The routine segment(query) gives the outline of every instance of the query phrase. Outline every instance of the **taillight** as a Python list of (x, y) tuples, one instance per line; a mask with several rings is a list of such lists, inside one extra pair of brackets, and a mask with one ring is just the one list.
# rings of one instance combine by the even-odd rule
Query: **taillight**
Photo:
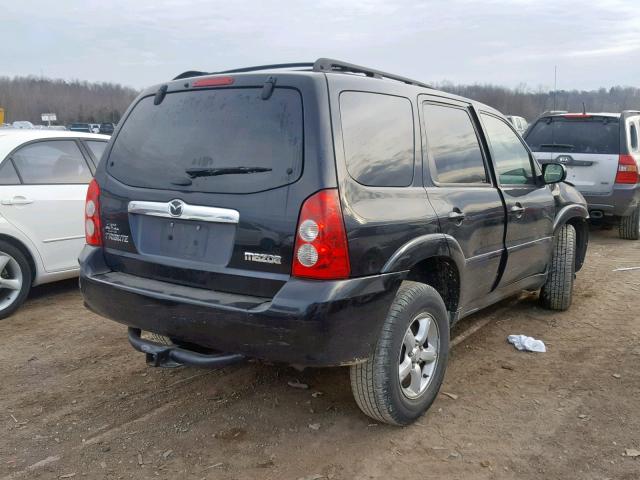
[(617, 172), (615, 180), (615, 183), (620, 184), (634, 184), (638, 183), (639, 177), (638, 166), (634, 158), (630, 155), (620, 155), (619, 159)]
[(307, 199), (302, 206), (297, 228), (292, 272), (293, 276), (317, 279), (338, 279), (349, 278), (350, 268), (348, 246), (339, 197), (337, 189), (321, 190)]
[(100, 189), (97, 181), (93, 178), (88, 187), (85, 205), (85, 228), (86, 244), (94, 246), (102, 246), (100, 215), (100, 206), (99, 201)]

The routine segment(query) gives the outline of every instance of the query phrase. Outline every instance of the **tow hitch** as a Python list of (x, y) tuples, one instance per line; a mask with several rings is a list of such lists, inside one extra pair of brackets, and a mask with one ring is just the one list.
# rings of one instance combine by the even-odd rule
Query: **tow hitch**
[(128, 339), (133, 348), (145, 354), (147, 363), (152, 366), (157, 367), (175, 367), (183, 365), (190, 365), (205, 368), (220, 368), (234, 364), (245, 360), (244, 356), (240, 354), (227, 354), (223, 353), (207, 354), (196, 352), (182, 348), (176, 345), (163, 345), (141, 338), (141, 329), (131, 328), (128, 329)]

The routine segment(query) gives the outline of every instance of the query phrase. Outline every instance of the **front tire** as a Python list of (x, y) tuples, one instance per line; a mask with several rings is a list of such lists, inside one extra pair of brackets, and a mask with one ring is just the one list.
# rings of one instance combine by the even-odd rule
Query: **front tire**
[(540, 298), (544, 307), (551, 310), (561, 311), (565, 311), (570, 307), (572, 300), (572, 295), (575, 273), (576, 241), (576, 232), (574, 227), (568, 223), (559, 228), (554, 238), (554, 245), (552, 255), (551, 267), (545, 284), (541, 290)]
[(32, 270), (28, 261), (24, 254), (20, 250), (10, 243), (0, 240), (0, 319), (4, 319), (14, 313), (26, 299), (30, 290), (32, 282)]
[(619, 227), (619, 236), (621, 239), (636, 240), (640, 239), (640, 206), (639, 204), (631, 214), (620, 218)]
[(437, 291), (430, 286), (418, 282), (405, 281), (400, 287), (386, 319), (374, 353), (364, 362), (350, 367), (351, 387), (357, 404), (364, 413), (375, 420), (394, 425), (408, 425), (417, 419), (431, 406), (437, 395), (444, 378), (449, 350), (449, 317), (444, 303)]

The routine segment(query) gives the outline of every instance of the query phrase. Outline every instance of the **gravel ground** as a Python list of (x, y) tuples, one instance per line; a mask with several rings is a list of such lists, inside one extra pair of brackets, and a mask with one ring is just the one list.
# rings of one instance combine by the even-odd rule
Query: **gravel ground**
[[(141, 355), (128, 346), (125, 328), (84, 310), (75, 280), (38, 288), (18, 314), (0, 322), (0, 480), (24, 478), (63, 478), (328, 479), (446, 478), (451, 479), (640, 479), (640, 457), (632, 456), (640, 447), (640, 322), (637, 297), (640, 293), (640, 270), (612, 271), (620, 267), (640, 266), (640, 242), (618, 240), (613, 230), (594, 230), (586, 264), (576, 283), (573, 307), (563, 314), (541, 310), (535, 294), (522, 294), (462, 321), (454, 334), (455, 342), (442, 392), (429, 412), (415, 425), (402, 429), (377, 424), (360, 413), (351, 397), (347, 369), (310, 369), (300, 372), (287, 367), (250, 363), (215, 371), (181, 368), (168, 370), (147, 368)], [(543, 355), (518, 352), (506, 342), (507, 334), (522, 333), (545, 340), (549, 351)], [(305, 382), (310, 389), (291, 388), (289, 381)]]

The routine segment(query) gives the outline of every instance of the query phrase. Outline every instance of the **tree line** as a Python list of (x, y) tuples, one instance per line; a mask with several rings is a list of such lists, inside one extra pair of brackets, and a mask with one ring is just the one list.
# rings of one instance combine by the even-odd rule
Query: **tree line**
[[(35, 124), (41, 124), (41, 113), (57, 113), (58, 125), (74, 122), (118, 122), (128, 106), (138, 93), (135, 89), (112, 83), (92, 83), (84, 81), (68, 81), (29, 76), (25, 77), (0, 77), (0, 107), (5, 108), (5, 122), (28, 120)], [(457, 85), (447, 81), (435, 86), (440, 89), (485, 103), (506, 114), (523, 116), (530, 121), (545, 111), (552, 110), (582, 111), (583, 107), (592, 112), (606, 111), (617, 112), (628, 109), (640, 109), (640, 88), (615, 86), (608, 89), (602, 88), (595, 90), (560, 90), (555, 92), (542, 89), (532, 90), (523, 85), (512, 89), (494, 85)]]
[(42, 124), (41, 113), (55, 113), (58, 119), (57, 124), (64, 125), (75, 122), (105, 123), (118, 121), (128, 106), (138, 93), (135, 89), (117, 84), (103, 82), (99, 83), (92, 83), (84, 81), (69, 81), (28, 76), (30, 77), (0, 77), (0, 105), (5, 111), (5, 122), (22, 121), (29, 121), (35, 124)]
[(608, 89), (602, 88), (595, 90), (568, 90), (548, 91), (540, 88), (533, 92), (524, 85), (513, 89), (492, 85), (457, 85), (450, 83), (441, 83), (437, 88), (487, 104), (507, 115), (517, 115), (532, 121), (543, 112), (553, 110), (565, 110), (571, 112), (582, 112), (584, 107), (588, 112), (620, 112), (624, 110), (640, 110), (640, 88), (616, 86)]

